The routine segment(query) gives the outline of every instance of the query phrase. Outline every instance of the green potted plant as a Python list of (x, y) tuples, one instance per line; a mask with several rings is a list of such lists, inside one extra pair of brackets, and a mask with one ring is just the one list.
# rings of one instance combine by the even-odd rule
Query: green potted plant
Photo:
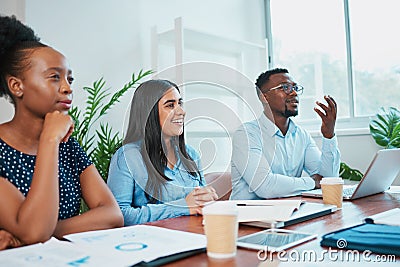
[[(389, 107), (387, 110), (383, 107), (381, 107), (375, 117), (371, 119), (369, 126), (370, 131), (371, 135), (377, 144), (378, 145), (386, 149), (395, 148), (400, 148), (400, 112), (397, 108), (393, 107)], [(344, 179), (359, 181), (364, 175), (358, 170), (352, 168), (343, 162), (341, 162), (340, 167), (340, 176)]]
[[(95, 123), (107, 113), (120, 99), (128, 90), (133, 88), (145, 77), (151, 74), (152, 71), (143, 72), (141, 69), (137, 76), (133, 73), (130, 81), (123, 86), (123, 88), (114, 93), (110, 98), (110, 88), (105, 88), (106, 81), (102, 78), (94, 82), (92, 87), (85, 87), (83, 88), (88, 94), (86, 105), (83, 109), (77, 106), (73, 106), (69, 113), (75, 122), (75, 127), (72, 135), (78, 142), (86, 152), (98, 170), (103, 179), (106, 181), (108, 174), (108, 169), (110, 160), (115, 151), (122, 145), (122, 138), (118, 132), (114, 133), (112, 127), (106, 122), (100, 122), (98, 128), (94, 129)], [(93, 129), (95, 134), (92, 133)]]
[[(88, 95), (85, 107), (81, 108), (77, 106), (73, 106), (69, 113), (75, 123), (74, 131), (72, 135), (82, 147), (88, 155), (104, 180), (106, 182), (108, 175), (108, 170), (111, 158), (114, 153), (122, 144), (122, 138), (118, 132), (114, 132), (111, 126), (106, 122), (99, 121), (120, 99), (127, 91), (136, 87), (142, 79), (151, 74), (152, 70), (146, 71), (140, 70), (137, 76), (133, 73), (130, 81), (123, 86), (124, 87), (111, 95), (110, 88), (105, 88), (106, 82), (102, 77), (93, 83), (92, 87), (84, 87), (83, 89)], [(87, 210), (86, 204), (82, 201), (81, 206), (81, 213)]]

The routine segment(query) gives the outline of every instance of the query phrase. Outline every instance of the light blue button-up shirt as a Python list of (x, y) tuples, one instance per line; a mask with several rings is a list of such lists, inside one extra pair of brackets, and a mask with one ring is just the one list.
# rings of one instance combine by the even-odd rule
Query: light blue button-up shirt
[[(316, 174), (326, 177), (339, 175), (340, 161), (340, 153), (338, 147), (336, 136), (330, 139), (322, 137), (322, 147), (320, 151), (310, 134), (290, 120), (287, 132), (285, 136), (274, 123), (272, 123), (263, 113), (259, 119), (242, 124), (234, 134), (232, 142), (233, 146), (231, 163), (232, 181), (232, 189), (231, 199), (260, 199), (282, 197), (296, 195), (305, 190), (309, 190), (315, 188), (315, 181), (309, 176)], [(301, 177), (303, 171), (309, 175), (306, 177)]]
[[(200, 177), (194, 177), (184, 169), (182, 162), (179, 158), (173, 169), (166, 167), (164, 173), (171, 181), (166, 182), (165, 186), (162, 191), (162, 202), (155, 204), (149, 204), (144, 191), (148, 178), (148, 173), (140, 151), (141, 149), (141, 142), (137, 142), (124, 145), (115, 153), (111, 159), (107, 183), (115, 197), (124, 217), (124, 222), (125, 226), (137, 224), (190, 214), (185, 198), (196, 187), (206, 185), (202, 171)], [(187, 152), (197, 165), (201, 170), (199, 154), (193, 148), (187, 145), (186, 148)]]

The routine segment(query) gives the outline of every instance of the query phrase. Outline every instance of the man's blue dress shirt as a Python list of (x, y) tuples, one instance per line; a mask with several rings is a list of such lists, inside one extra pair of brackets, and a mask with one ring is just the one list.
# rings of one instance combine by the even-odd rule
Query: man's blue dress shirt
[[(326, 177), (338, 176), (340, 165), (340, 153), (338, 148), (336, 136), (330, 139), (322, 137), (322, 153), (310, 135), (310, 134), (290, 120), (287, 134), (283, 135), (279, 128), (263, 114), (259, 119), (242, 124), (234, 134), (232, 142), (233, 146), (231, 163), (232, 181), (233, 191), (232, 189), (231, 199), (259, 199), (283, 197), (299, 194), (301, 191), (313, 189), (315, 186), (315, 182), (310, 176), (317, 174)], [(301, 177), (304, 170), (309, 176)]]

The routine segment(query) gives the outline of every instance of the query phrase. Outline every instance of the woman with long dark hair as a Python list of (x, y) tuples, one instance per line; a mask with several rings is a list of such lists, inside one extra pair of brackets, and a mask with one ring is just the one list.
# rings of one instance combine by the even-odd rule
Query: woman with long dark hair
[[(73, 130), (73, 121), (68, 114), (72, 101), (72, 72), (64, 55), (41, 42), (32, 29), (24, 25), (14, 17), (0, 16), (0, 97), (4, 96), (13, 104), (15, 112), (13, 117), (10, 121), (0, 124), (0, 249), (45, 241), (54, 236), (60, 238), (67, 234), (78, 232), (123, 226), (123, 217), (113, 196), (96, 169), (76, 140), (70, 137)], [(90, 210), (79, 216), (81, 198), (84, 199)]]
[(204, 203), (218, 199), (214, 188), (205, 185), (204, 177), (200, 167), (200, 159), (198, 153), (191, 147), (185, 144), (184, 133), (184, 122), (185, 112), (182, 107), (183, 103), (178, 86), (167, 80), (150, 80), (141, 84), (135, 92), (132, 100), (128, 127), (123, 146), (116, 152), (111, 161), (108, 180), (108, 185), (113, 193), (121, 209), (124, 216), (125, 225), (131, 225), (174, 217), (201, 213), (201, 209)]

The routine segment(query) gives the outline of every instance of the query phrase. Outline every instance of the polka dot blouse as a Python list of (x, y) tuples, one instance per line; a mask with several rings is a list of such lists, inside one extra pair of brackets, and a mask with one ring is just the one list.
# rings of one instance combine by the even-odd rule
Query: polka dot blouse
[[(69, 218), (79, 214), (81, 194), (80, 180), (79, 176), (88, 166), (92, 164), (86, 154), (74, 138), (70, 138), (68, 142), (60, 144), (59, 149), (59, 195), (60, 199), (59, 206), (59, 220)], [(25, 196), (29, 192), (35, 165), (36, 155), (28, 155), (14, 149), (0, 139), (0, 176), (8, 180)], [(43, 203), (44, 209), (47, 203)]]

